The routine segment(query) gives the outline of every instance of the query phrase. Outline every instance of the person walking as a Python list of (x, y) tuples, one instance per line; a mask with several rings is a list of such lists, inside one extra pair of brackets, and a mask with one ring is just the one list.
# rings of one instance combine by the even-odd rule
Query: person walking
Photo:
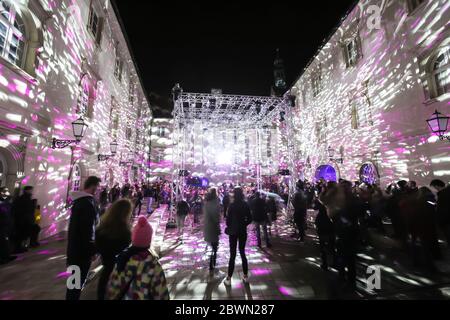
[(114, 203), (106, 212), (102, 217), (99, 225), (96, 231), (96, 237), (95, 242), (97, 250), (101, 257), (103, 268), (98, 283), (97, 296), (99, 300), (104, 300), (106, 291), (107, 283), (116, 263), (116, 256), (119, 254), (129, 246), (131, 242), (131, 225), (132, 203), (127, 199), (121, 199)]
[(132, 246), (125, 250), (118, 256), (116, 265), (111, 275), (107, 290), (107, 300), (169, 300), (169, 294), (165, 274), (156, 254), (150, 249), (153, 235), (153, 229), (144, 216), (140, 216), (137, 223), (132, 232)]
[(177, 204), (176, 221), (178, 234), (178, 238), (181, 242), (183, 239), (184, 227), (186, 218), (189, 213), (190, 209), (189, 205), (186, 200), (182, 199)]
[(92, 176), (85, 181), (83, 191), (75, 191), (70, 194), (73, 201), (70, 218), (68, 232), (67, 255), (67, 266), (77, 266), (80, 270), (80, 278), (81, 288), (67, 289), (66, 296), (66, 300), (79, 300), (81, 294), (81, 290), (86, 280), (90, 268), (91, 262), (96, 252), (95, 247), (95, 230), (99, 217), (99, 208), (97, 202), (94, 197), (101, 182), (100, 178)]
[(298, 232), (300, 242), (304, 242), (306, 227), (307, 204), (307, 200), (306, 196), (304, 192), (304, 185), (302, 181), (297, 181), (297, 190), (295, 194), (293, 199), (294, 215), (294, 221)]
[(218, 198), (216, 189), (212, 188), (208, 193), (205, 198), (205, 202), (203, 207), (204, 219), (204, 238), (207, 243), (211, 245), (212, 251), (210, 258), (210, 263), (209, 268), (210, 272), (214, 271), (216, 266), (218, 245), (219, 245), (220, 226), (220, 203)]
[[(36, 202), (32, 200), (33, 191), (33, 187), (29, 186), (24, 187), (22, 195), (13, 202), (12, 209), (13, 214), (14, 218), (15, 228), (15, 252), (20, 253), (27, 251), (27, 247), (26, 242), (31, 239), (37, 239), (40, 229), (38, 230), (36, 227), (35, 214)], [(30, 243), (30, 246), (34, 246), (36, 243)]]
[(436, 207), (438, 225), (444, 234), (446, 238), (447, 243), (447, 247), (450, 248), (450, 185), (446, 185), (442, 180), (433, 180), (430, 185), (437, 195), (437, 209)]
[(9, 193), (7, 188), (1, 188), (0, 191), (0, 265), (8, 263), (16, 259), (16, 256), (11, 255), (11, 247), (10, 238), (13, 232), (13, 226), (12, 205), (10, 199)]
[(267, 228), (268, 220), (266, 208), (266, 202), (261, 196), (260, 192), (256, 192), (251, 206), (252, 212), (253, 220), (255, 227), (257, 238), (258, 247), (262, 246), (261, 232), (261, 228), (263, 229), (266, 245), (269, 249), (271, 246)]
[(229, 235), (230, 253), (230, 257), (228, 269), (228, 275), (224, 282), (227, 286), (231, 285), (231, 278), (233, 274), (235, 266), (236, 251), (239, 243), (239, 252), (241, 257), (244, 276), (242, 280), (247, 283), (248, 279), (248, 263), (245, 252), (247, 237), (247, 227), (252, 221), (252, 217), (249, 205), (245, 202), (243, 190), (239, 187), (234, 188), (234, 200), (229, 207), (226, 222), (227, 227), (225, 232)]
[[(138, 190), (136, 194), (135, 204), (133, 212), (133, 216), (139, 216), (141, 212), (142, 205), (143, 199), (144, 199), (143, 194), (141, 190)], [(137, 209), (137, 213), (136, 215), (136, 211)]]
[(269, 222), (269, 235), (272, 235), (272, 226), (275, 226), (275, 230), (277, 233), (277, 227), (276, 223), (277, 219), (277, 211), (278, 213), (277, 204), (274, 196), (269, 196), (266, 202), (266, 207), (267, 215)]
[(228, 209), (231, 201), (230, 196), (227, 190), (225, 190), (223, 196), (222, 203), (224, 212), (224, 218), (226, 218)]

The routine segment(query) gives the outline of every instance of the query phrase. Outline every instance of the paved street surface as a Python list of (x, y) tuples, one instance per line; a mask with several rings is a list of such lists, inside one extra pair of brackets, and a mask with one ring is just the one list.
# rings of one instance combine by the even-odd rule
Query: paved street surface
[[(239, 253), (236, 259), (236, 268), (231, 287), (227, 287), (222, 283), (226, 275), (229, 253), (228, 240), (226, 235), (222, 233), (218, 255), (218, 270), (212, 277), (209, 273), (209, 249), (203, 240), (203, 234), (201, 226), (192, 226), (192, 221), (188, 219), (183, 244), (178, 241), (175, 229), (163, 230), (169, 215), (164, 207), (152, 214), (149, 220), (156, 231), (154, 247), (161, 253), (161, 262), (166, 272), (170, 293), (172, 299), (244, 299), (251, 300), (274, 299), (450, 299), (450, 280), (449, 257), (438, 264), (438, 272), (430, 274), (420, 268), (414, 267), (408, 255), (391, 239), (371, 233), (371, 247), (366, 248), (364, 254), (359, 254), (358, 265), (358, 293), (349, 293), (340, 288), (337, 282), (335, 269), (325, 273), (320, 267), (318, 245), (313, 228), (309, 229), (306, 243), (300, 243), (292, 237), (293, 229), (281, 218), (277, 227), (272, 229), (273, 245), (271, 249), (257, 247), (255, 236), (251, 226), (247, 250), (250, 272), (249, 284), (244, 285), (240, 279), (242, 275)], [(66, 275), (65, 271), (65, 233), (42, 243), (41, 247), (19, 256), (15, 262), (0, 267), (0, 299), (22, 299), (51, 300), (64, 298)], [(365, 282), (367, 265), (381, 265), (381, 290), (374, 292), (367, 291)], [(95, 299), (96, 279), (95, 275), (83, 292), (82, 298), (86, 300)], [(94, 264), (94, 269), (99, 265)]]

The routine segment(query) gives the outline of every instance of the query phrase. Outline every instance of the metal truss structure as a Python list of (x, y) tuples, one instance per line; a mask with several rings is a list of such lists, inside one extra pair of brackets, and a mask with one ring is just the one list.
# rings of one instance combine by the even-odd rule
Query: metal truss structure
[(273, 125), (279, 118), (281, 112), (285, 112), (286, 106), (286, 99), (278, 97), (246, 96), (214, 94), (181, 93), (175, 102), (173, 114), (175, 120), (184, 125), (188, 125), (194, 122), (200, 122), (205, 124), (208, 128), (219, 127), (233, 128), (237, 129), (262, 128)]
[[(191, 126), (202, 126), (203, 130), (218, 129), (236, 129), (241, 132), (252, 129), (257, 131), (257, 153), (256, 178), (258, 188), (262, 188), (261, 165), (261, 134), (263, 129), (272, 128), (280, 128), (285, 132), (288, 152), (293, 152), (292, 121), (292, 100), (290, 96), (278, 97), (234, 95), (195, 93), (183, 93), (178, 84), (174, 89), (173, 132), (173, 142), (172, 159), (173, 165), (172, 178), (173, 182), (171, 208), (171, 217), (168, 222), (173, 225), (173, 219), (176, 209), (176, 203), (182, 199), (185, 182), (187, 142), (187, 137)], [(294, 172), (295, 168), (293, 156), (291, 153), (288, 166), (291, 173), (289, 191), (290, 199), (295, 191)], [(177, 87), (178, 92), (174, 92)]]

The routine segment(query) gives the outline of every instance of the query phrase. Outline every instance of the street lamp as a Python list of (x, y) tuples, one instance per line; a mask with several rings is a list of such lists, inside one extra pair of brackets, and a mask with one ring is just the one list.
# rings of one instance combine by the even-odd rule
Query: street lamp
[(111, 153), (110, 155), (106, 155), (100, 154), (98, 156), (98, 160), (99, 162), (106, 161), (115, 156), (117, 152), (118, 145), (117, 141), (114, 141), (110, 143), (110, 147)]
[(446, 139), (450, 141), (450, 136), (444, 134), (447, 132), (448, 124), (450, 118), (444, 115), (436, 110), (434, 114), (433, 112), (433, 117), (427, 120), (427, 122), (432, 132), (438, 136), (440, 140), (442, 140)]
[(54, 138), (53, 137), (52, 144), (52, 148), (55, 149), (62, 149), (68, 146), (75, 144), (79, 144), (83, 138), (88, 127), (88, 125), (87, 125), (82, 117), (80, 117), (80, 118), (73, 122), (72, 123), (73, 134), (75, 138), (75, 140), (61, 140)]
[(333, 161), (343, 164), (344, 160), (343, 160), (342, 156), (339, 158), (334, 158), (335, 155), (335, 151), (330, 145), (327, 150), (330, 162), (331, 161)]

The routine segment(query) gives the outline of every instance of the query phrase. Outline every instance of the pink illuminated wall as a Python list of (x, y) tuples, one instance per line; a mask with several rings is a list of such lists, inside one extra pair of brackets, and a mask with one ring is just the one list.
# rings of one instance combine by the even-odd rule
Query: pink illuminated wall
[[(137, 174), (134, 179), (141, 181), (146, 177), (151, 112), (120, 26), (108, 0), (41, 0), (23, 1), (12, 1), (27, 24), (27, 57), (34, 55), (34, 59), (25, 59), (20, 69), (0, 57), (0, 151), (7, 159), (9, 172), (7, 185), (11, 190), (16, 186), (31, 185), (35, 187), (35, 195), (41, 205), (43, 236), (56, 233), (64, 229), (69, 212), (66, 207), (67, 192), (71, 185), (69, 181), (71, 149), (54, 150), (50, 148), (52, 138), (73, 139), (71, 123), (78, 118), (80, 99), (84, 99), (88, 108), (83, 116), (89, 127), (84, 138), (74, 151), (73, 157), (81, 172), (81, 184), (88, 175), (96, 175), (102, 178), (106, 184), (125, 183), (124, 168), (119, 167), (118, 162), (131, 155), (137, 168)], [(104, 20), (101, 41), (99, 45), (87, 26), (91, 3)], [(115, 139), (119, 142), (118, 156), (106, 162), (98, 162), (97, 154), (110, 154), (109, 144)], [(114, 68), (116, 47), (124, 66), (121, 80), (114, 78)], [(114, 98), (118, 120), (116, 137), (112, 137), (110, 110)], [(88, 94), (81, 97), (83, 87)], [(33, 65), (26, 64), (30, 61), (35, 61)], [(127, 128), (131, 128), (127, 135)]]
[[(428, 84), (429, 68), (435, 56), (450, 45), (450, 35), (448, 25), (450, 18), (450, 2), (443, 0), (426, 1), (414, 11), (410, 12), (406, 1), (361, 1), (342, 22), (340, 27), (318, 53), (291, 90), (298, 98), (295, 118), (297, 159), (301, 164), (306, 178), (313, 179), (317, 166), (331, 164), (344, 179), (359, 179), (359, 170), (364, 163), (371, 162), (378, 168), (381, 181), (384, 185), (398, 179), (416, 180), (420, 185), (428, 185), (431, 179), (437, 178), (450, 181), (450, 142), (439, 141), (429, 130), (426, 120), (437, 110), (450, 116), (450, 94), (442, 93), (432, 98)], [(346, 41), (359, 34), (360, 41), (360, 60), (353, 66), (346, 67), (344, 49)], [(372, 27), (373, 12), (368, 9), (375, 4), (381, 11), (380, 28)], [(343, 158), (344, 164), (329, 160), (327, 150), (330, 145), (335, 151), (335, 158)], [(314, 94), (313, 82), (319, 83), (318, 94)], [(450, 76), (447, 70), (447, 81)]]

